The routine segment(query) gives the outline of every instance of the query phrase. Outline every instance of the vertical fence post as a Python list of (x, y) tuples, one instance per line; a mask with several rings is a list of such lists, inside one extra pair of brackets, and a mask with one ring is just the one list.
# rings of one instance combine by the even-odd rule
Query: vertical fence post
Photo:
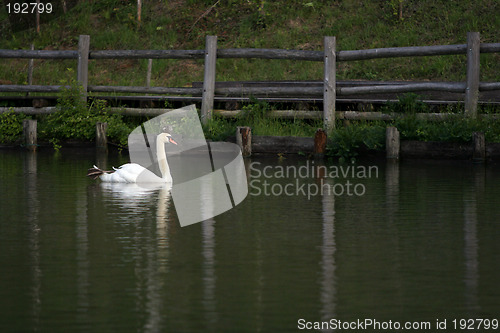
[(83, 90), (83, 94), (82, 98), (85, 102), (87, 101), (88, 79), (88, 61), (89, 57), (90, 35), (80, 35), (79, 38), (78, 53), (77, 76), (78, 81), (81, 85)]
[[(33, 83), (33, 77), (34, 59), (32, 58), (30, 60), (29, 58), (28, 69), (27, 79), (28, 85), (32, 85)], [(34, 49), (34, 44), (32, 43), (30, 47), (30, 50), (33, 51)], [(26, 95), (29, 96), (29, 92), (27, 92)]]
[(150, 88), (151, 79), (152, 65), (153, 59), (148, 59), (148, 65), (146, 79), (146, 87), (149, 88)]
[(252, 142), (251, 128), (246, 126), (242, 127), (238, 126), (236, 132), (236, 139), (237, 145), (241, 148), (243, 157), (247, 157), (251, 156), (252, 150), (251, 148)]
[(335, 126), (335, 112), (336, 90), (336, 56), (335, 52), (336, 48), (336, 37), (330, 37), (328, 36), (324, 38), (324, 84), (323, 107), (323, 118), (325, 131), (332, 130)]
[(473, 135), (473, 161), (478, 163), (483, 162), (485, 161), (486, 157), (486, 150), (485, 137), (484, 133), (480, 132), (474, 132)]
[(478, 92), (479, 86), (480, 60), (480, 36), (479, 32), (467, 32), (467, 58), (465, 102), (465, 112), (468, 117), (477, 118), (477, 106), (479, 91)]
[[(39, 35), (40, 31), (40, 12), (37, 10), (35, 10), (36, 14), (36, 19), (35, 17), (36, 23), (36, 31)], [(40, 8), (40, 0), (37, 0), (36, 3), (37, 9)]]
[(141, 18), (142, 6), (142, 2), (141, 0), (137, 0), (137, 28), (140, 28), (141, 24)]
[(389, 159), (399, 159), (400, 147), (400, 136), (399, 132), (397, 128), (392, 126), (390, 126), (386, 128), (386, 158)]
[(203, 90), (202, 99), (201, 118), (203, 124), (206, 124), (212, 115), (214, 100), (216, 65), (217, 41), (217, 36), (206, 36), (205, 62), (204, 67), (204, 75)]
[(97, 122), (96, 125), (96, 148), (99, 150), (106, 151), (107, 149), (107, 130), (108, 124), (105, 122)]
[(319, 127), (315, 133), (314, 140), (314, 157), (317, 158), (323, 158), (326, 151), (327, 139), (327, 134), (324, 129), (320, 128)]
[(23, 129), (24, 139), (27, 150), (32, 151), (36, 151), (37, 145), (37, 120), (26, 119), (24, 120), (23, 121)]

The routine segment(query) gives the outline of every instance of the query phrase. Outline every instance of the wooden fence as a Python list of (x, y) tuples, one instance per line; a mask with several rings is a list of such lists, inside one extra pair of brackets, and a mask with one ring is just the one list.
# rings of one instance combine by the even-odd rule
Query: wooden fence
[[(349, 51), (336, 51), (336, 37), (324, 37), (324, 51), (315, 51), (272, 49), (217, 49), (217, 36), (206, 36), (206, 50), (90, 50), (90, 35), (80, 35), (78, 50), (51, 51), (47, 50), (0, 50), (0, 58), (53, 59), (77, 59), (77, 79), (85, 90), (82, 98), (86, 99), (89, 92), (110, 93), (139, 93), (201, 96), (202, 101), (201, 114), (202, 121), (206, 122), (212, 115), (214, 103), (214, 96), (253, 96), (257, 95), (274, 96), (301, 96), (320, 97), (323, 101), (323, 109), (322, 116), (325, 128), (334, 128), (336, 114), (335, 105), (337, 96), (373, 93), (401, 93), (428, 90), (464, 93), (465, 113), (471, 117), (477, 117), (478, 95), (480, 91), (500, 90), (500, 82), (479, 82), (480, 69), (479, 62), (480, 53), (500, 52), (500, 43), (480, 43), (480, 36), (478, 32), (468, 32), (466, 44), (450, 45), (384, 48)], [(351, 61), (384, 58), (448, 55), (467, 54), (466, 82), (429, 82), (339, 87), (336, 81), (336, 63), (340, 61)], [(102, 86), (88, 85), (88, 59), (204, 59), (204, 79), (202, 87), (176, 87), (124, 86)], [(309, 61), (319, 61), (324, 63), (323, 85), (302, 86), (244, 87), (215, 87), (216, 67), (217, 58), (245, 58), (278, 59)], [(29, 85), (0, 85), (0, 92), (57, 92), (66, 86), (54, 85)], [(336, 113), (346, 119), (375, 119), (387, 117), (376, 113), (367, 112), (341, 113)], [(163, 109), (151, 110), (137, 109), (126, 109), (127, 114), (157, 114), (166, 111)], [(15, 108), (15, 111), (31, 113), (54, 112), (54, 107), (37, 109)], [(311, 110), (304, 117), (315, 116)], [(0, 108), (0, 112), (5, 112), (7, 108)]]

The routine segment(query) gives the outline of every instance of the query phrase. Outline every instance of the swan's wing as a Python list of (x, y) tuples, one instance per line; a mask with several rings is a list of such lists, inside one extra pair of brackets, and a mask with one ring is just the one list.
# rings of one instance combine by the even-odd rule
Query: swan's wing
[(129, 163), (122, 166), (118, 170), (120, 174), (127, 179), (127, 182), (140, 183), (155, 183), (164, 182), (164, 179), (158, 176), (149, 170), (138, 164), (134, 163)]
[(145, 169), (137, 164), (129, 163), (123, 165), (118, 168), (113, 168), (115, 171), (111, 173), (106, 173), (100, 176), (100, 178), (103, 182), (118, 183), (135, 183), (138, 175)]

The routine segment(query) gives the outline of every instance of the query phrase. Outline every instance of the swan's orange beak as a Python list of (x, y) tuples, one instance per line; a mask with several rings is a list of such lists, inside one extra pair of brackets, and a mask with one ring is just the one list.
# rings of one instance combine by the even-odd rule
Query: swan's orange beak
[(177, 145), (178, 145), (177, 142), (176, 142), (171, 138), (169, 138), (169, 143), (171, 143)]

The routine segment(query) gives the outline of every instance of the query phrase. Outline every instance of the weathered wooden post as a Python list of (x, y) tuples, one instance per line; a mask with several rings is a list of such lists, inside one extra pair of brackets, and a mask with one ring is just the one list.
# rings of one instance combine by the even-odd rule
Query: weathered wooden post
[(82, 94), (82, 98), (85, 102), (87, 101), (88, 79), (88, 61), (89, 57), (90, 37), (89, 35), (79, 35), (78, 55), (77, 74), (77, 79), (81, 86), (83, 90)]
[[(36, 23), (36, 31), (39, 35), (40, 31), (40, 12), (37, 10), (35, 10), (36, 14), (36, 19), (35, 17)], [(40, 5), (40, 0), (36, 0), (36, 8), (38, 9)]]
[(242, 127), (238, 126), (236, 132), (236, 141), (237, 143), (240, 147), (242, 151), (242, 155), (243, 157), (247, 157), (251, 156), (252, 150), (251, 146), (252, 142), (251, 128), (249, 127)]
[(336, 90), (336, 37), (328, 36), (324, 38), (324, 83), (323, 106), (323, 115), (324, 129), (328, 131), (335, 129), (335, 112)]
[(316, 131), (314, 138), (314, 157), (317, 158), (323, 158), (326, 151), (327, 138), (327, 134), (325, 130), (320, 128)]
[(146, 87), (149, 88), (150, 88), (151, 76), (152, 69), (152, 65), (153, 59), (148, 59), (148, 65), (146, 77)]
[(399, 159), (400, 145), (400, 136), (399, 132), (396, 127), (390, 126), (386, 128), (386, 158), (389, 159)]
[(137, 28), (140, 28), (142, 19), (141, 20), (142, 12), (142, 2), (141, 0), (137, 0)]
[[(33, 76), (34, 60), (35, 59), (31, 58), (28, 63), (28, 68), (27, 81), (28, 85), (32, 85), (33, 83)], [(34, 44), (32, 43), (30, 47), (30, 50), (33, 51), (34, 49)], [(27, 92), (26, 95), (27, 97), (29, 94), (29, 92)]]
[(106, 151), (107, 149), (107, 133), (106, 135), (108, 123), (103, 122), (97, 122), (96, 125), (96, 149)]
[(204, 73), (203, 92), (202, 96), (201, 119), (202, 123), (205, 125), (212, 116), (214, 101), (215, 80), (216, 70), (217, 37), (218, 36), (206, 36), (205, 62), (204, 67)]
[(480, 56), (480, 36), (479, 32), (467, 32), (467, 58), (465, 104), (465, 112), (468, 117), (475, 118), (477, 117), (477, 105), (479, 93)]
[(23, 127), (24, 141), (26, 148), (30, 151), (36, 151), (37, 147), (37, 120), (26, 119), (24, 120), (23, 121)]
[(486, 157), (486, 152), (485, 137), (484, 133), (480, 132), (474, 132), (473, 135), (473, 161), (476, 162), (484, 162)]

